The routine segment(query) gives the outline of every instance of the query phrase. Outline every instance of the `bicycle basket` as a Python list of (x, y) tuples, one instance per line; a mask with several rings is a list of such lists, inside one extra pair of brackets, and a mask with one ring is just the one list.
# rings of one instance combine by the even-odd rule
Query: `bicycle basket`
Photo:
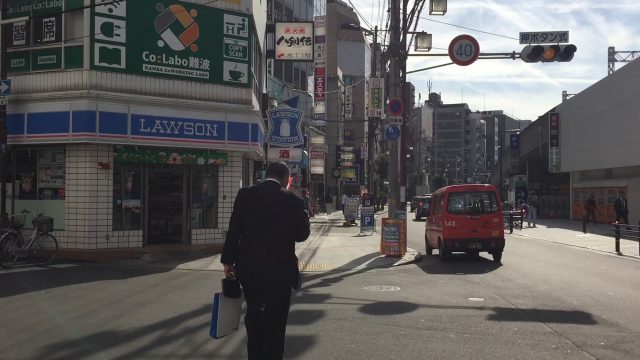
[(32, 222), (33, 226), (37, 228), (38, 230), (39, 231), (45, 233), (49, 233), (53, 231), (53, 226), (54, 220), (52, 217), (44, 216), (41, 216), (33, 218)]

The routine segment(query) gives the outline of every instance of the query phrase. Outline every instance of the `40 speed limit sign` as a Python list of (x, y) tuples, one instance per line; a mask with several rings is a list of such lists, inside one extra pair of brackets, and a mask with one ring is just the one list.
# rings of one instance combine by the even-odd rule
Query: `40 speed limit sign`
[(449, 46), (448, 51), (449, 56), (453, 63), (462, 66), (466, 66), (471, 64), (477, 60), (480, 52), (480, 48), (476, 39), (469, 35), (459, 35), (452, 40)]

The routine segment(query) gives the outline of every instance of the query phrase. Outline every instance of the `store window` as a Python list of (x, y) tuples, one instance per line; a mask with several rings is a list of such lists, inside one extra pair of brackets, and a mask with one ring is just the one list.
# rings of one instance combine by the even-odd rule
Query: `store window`
[[(41, 213), (54, 218), (54, 229), (59, 230), (64, 229), (65, 199), (65, 147), (42, 147), (38, 148), (15, 149), (13, 163), (14, 184), (12, 194), (15, 194), (15, 199), (9, 204), (13, 213), (19, 213), (25, 209), (37, 214)], [(29, 218), (25, 224), (30, 224)]]
[(143, 164), (121, 163), (115, 162), (113, 176), (113, 231), (142, 230), (143, 226), (142, 198), (143, 191), (142, 182)]
[(191, 173), (191, 191), (192, 195), (191, 204), (191, 227), (194, 229), (209, 228), (207, 229), (218, 228), (218, 167), (209, 165), (193, 165)]

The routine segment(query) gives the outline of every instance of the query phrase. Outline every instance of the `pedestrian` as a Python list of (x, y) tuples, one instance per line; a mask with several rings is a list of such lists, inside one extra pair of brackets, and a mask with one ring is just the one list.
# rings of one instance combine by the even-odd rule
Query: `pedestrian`
[(312, 203), (310, 198), (306, 189), (303, 189), (301, 192), (302, 198), (304, 202), (304, 206), (305, 210), (306, 211), (309, 218), (313, 218), (314, 216)]
[(586, 214), (586, 223), (589, 224), (589, 219), (591, 218), (593, 219), (593, 223), (596, 224), (596, 217), (595, 213), (596, 209), (596, 203), (593, 197), (593, 195), (590, 195), (585, 206)]
[(292, 290), (300, 288), (300, 274), (294, 244), (306, 240), (310, 233), (310, 224), (304, 209), (304, 201), (286, 189), (289, 179), (290, 170), (284, 162), (273, 162), (267, 167), (264, 181), (256, 185), (240, 189), (235, 200), (221, 259), (226, 277), (233, 275), (239, 279), (245, 296), (247, 310), (244, 319), (247, 335), (248, 360), (283, 359), (286, 326)]
[(538, 197), (535, 192), (536, 191), (531, 191), (529, 194), (527, 201), (527, 217), (528, 227), (531, 227), (531, 223), (533, 223), (533, 228), (536, 228), (537, 212), (537, 210), (539, 205), (539, 201)]
[(345, 213), (346, 199), (347, 201), (348, 195), (345, 193), (344, 193), (341, 198), (341, 208), (344, 216)]
[(628, 202), (625, 196), (625, 192), (620, 191), (617, 199), (615, 200), (614, 207), (616, 214), (616, 222), (620, 223), (629, 224), (628, 219)]
[(331, 214), (332, 210), (333, 199), (329, 192), (327, 192), (327, 193), (324, 200), (326, 205), (326, 210), (327, 214)]

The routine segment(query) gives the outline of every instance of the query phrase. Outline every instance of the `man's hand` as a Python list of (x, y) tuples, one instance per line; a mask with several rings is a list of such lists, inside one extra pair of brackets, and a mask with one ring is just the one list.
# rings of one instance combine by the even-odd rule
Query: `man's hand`
[(234, 267), (233, 265), (223, 264), (225, 277), (230, 277), (231, 275), (236, 276), (236, 272)]

